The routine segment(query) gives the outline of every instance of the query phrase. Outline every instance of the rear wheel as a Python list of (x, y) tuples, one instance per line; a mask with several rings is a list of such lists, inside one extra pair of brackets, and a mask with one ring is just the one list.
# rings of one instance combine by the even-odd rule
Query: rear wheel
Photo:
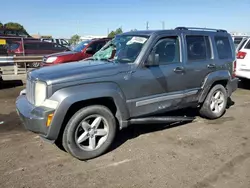
[(64, 131), (63, 138), (63, 145), (66, 151), (75, 157), (81, 160), (85, 160), (93, 158), (105, 153), (112, 143), (114, 139), (116, 132), (116, 123), (115, 118), (108, 108), (102, 106), (96, 105), (92, 106), (86, 107), (76, 112), (74, 116), (70, 119)]
[(225, 87), (219, 84), (220, 85), (215, 85), (210, 91), (207, 96), (200, 110), (200, 112), (201, 116), (202, 116), (209, 119), (215, 119), (221, 117), (224, 113), (226, 109), (227, 102), (228, 96)]

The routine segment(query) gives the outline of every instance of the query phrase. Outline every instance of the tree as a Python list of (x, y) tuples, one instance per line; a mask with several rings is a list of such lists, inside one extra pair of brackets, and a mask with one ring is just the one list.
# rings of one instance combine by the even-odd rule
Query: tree
[(3, 27), (3, 25), (0, 21), (0, 27)]
[(137, 29), (131, 29), (130, 31), (132, 32), (133, 31), (137, 31)]
[(122, 28), (118, 28), (114, 31), (111, 31), (108, 35), (109, 38), (111, 38), (115, 37), (115, 35), (123, 33)]
[(23, 26), (24, 25), (22, 25), (18, 23), (13, 22), (9, 22), (5, 24), (4, 23), (4, 27), (8, 29), (14, 29), (26, 31)]
[(73, 45), (77, 44), (80, 40), (80, 36), (76, 34), (74, 35), (70, 38), (69, 42), (72, 46), (73, 43)]

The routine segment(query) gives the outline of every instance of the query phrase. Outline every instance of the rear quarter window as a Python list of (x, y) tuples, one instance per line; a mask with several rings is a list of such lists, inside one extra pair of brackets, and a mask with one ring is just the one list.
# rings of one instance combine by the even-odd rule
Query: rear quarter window
[(219, 59), (229, 59), (233, 57), (232, 52), (232, 50), (229, 39), (228, 37), (218, 36), (216, 36), (214, 37), (217, 51)]
[(27, 50), (37, 50), (38, 48), (37, 43), (27, 43), (25, 44), (24, 45), (24, 49)]

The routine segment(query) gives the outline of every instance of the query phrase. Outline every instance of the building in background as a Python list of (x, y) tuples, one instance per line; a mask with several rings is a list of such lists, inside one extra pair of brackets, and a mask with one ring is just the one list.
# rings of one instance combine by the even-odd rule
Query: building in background
[(95, 38), (105, 38), (108, 36), (103, 36), (89, 35), (84, 35), (86, 36), (81, 36), (80, 39), (81, 41), (94, 39)]

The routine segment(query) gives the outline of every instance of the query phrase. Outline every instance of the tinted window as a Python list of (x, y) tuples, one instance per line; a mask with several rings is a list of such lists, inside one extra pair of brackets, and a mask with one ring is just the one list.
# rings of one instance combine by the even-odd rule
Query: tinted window
[(178, 37), (173, 37), (169, 38), (166, 38), (162, 39), (158, 42), (154, 48), (155, 52), (155, 53), (159, 55), (159, 63), (162, 64), (168, 64), (176, 62), (180, 62), (180, 57), (179, 44)]
[(205, 60), (211, 58), (211, 50), (210, 43), (208, 37), (202, 36), (187, 36), (186, 38), (187, 46), (187, 50), (188, 60), (192, 61), (197, 60)]
[(225, 59), (232, 58), (232, 52), (230, 43), (228, 37), (215, 37), (215, 41), (218, 54), (220, 60), (221, 59)]
[(24, 49), (27, 50), (37, 50), (38, 46), (37, 47), (37, 43), (28, 43), (24, 44)]
[(250, 40), (248, 40), (248, 42), (245, 47), (245, 49), (250, 49)]
[(94, 43), (90, 44), (89, 48), (90, 46), (92, 48), (94, 53), (100, 50), (106, 43), (106, 41), (95, 41), (97, 42), (92, 42)]
[(39, 50), (51, 50), (53, 48), (53, 44), (51, 43), (38, 43), (38, 46)]

